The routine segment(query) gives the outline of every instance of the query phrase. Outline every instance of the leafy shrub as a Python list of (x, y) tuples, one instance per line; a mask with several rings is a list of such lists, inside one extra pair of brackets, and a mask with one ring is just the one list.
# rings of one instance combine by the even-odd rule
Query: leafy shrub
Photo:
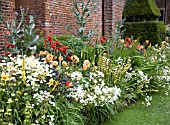
[(143, 21), (147, 20), (148, 21), (153, 20), (155, 21), (160, 15), (161, 17), (161, 14), (159, 10), (154, 1), (155, 0), (127, 0), (127, 2), (123, 12), (123, 18), (126, 18), (126, 21), (130, 22), (139, 21)]
[(140, 37), (140, 41), (143, 42), (146, 40), (148, 40), (153, 44), (159, 43), (163, 40), (165, 39), (165, 27), (163, 23), (163, 22), (152, 21), (148, 21), (146, 22), (125, 22), (124, 25), (124, 29), (126, 29), (125, 33), (124, 31), (124, 36), (130, 36), (132, 35), (136, 40), (139, 36)]
[(4, 54), (9, 55), (9, 54), (13, 55), (16, 55), (20, 53), (22, 53), (30, 55), (34, 50), (34, 53), (39, 45), (40, 47), (40, 43), (44, 42), (43, 41), (43, 32), (41, 32), (35, 29), (35, 26), (34, 17), (30, 15), (29, 18), (29, 23), (27, 24), (24, 23), (25, 17), (27, 15), (27, 11), (29, 10), (24, 10), (21, 6), (20, 11), (21, 9), (21, 14), (19, 18), (16, 14), (16, 17), (11, 21), (7, 21), (7, 23), (0, 13), (0, 21), (4, 24), (8, 31), (7, 35), (5, 36), (8, 40), (9, 41), (5, 44), (4, 49), (6, 53)]

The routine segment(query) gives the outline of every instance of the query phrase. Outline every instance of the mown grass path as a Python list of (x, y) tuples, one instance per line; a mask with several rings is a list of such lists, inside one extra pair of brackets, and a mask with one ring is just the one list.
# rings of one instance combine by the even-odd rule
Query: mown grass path
[[(117, 115), (113, 120), (113, 121), (106, 122), (106, 123), (102, 125), (170, 125), (170, 89), (168, 90), (162, 89), (159, 93), (153, 94), (152, 97), (151, 106), (147, 107), (142, 104), (142, 102), (143, 100), (138, 101), (134, 104), (126, 109), (122, 112)], [(165, 93), (166, 90), (168, 93), (168, 97)]]

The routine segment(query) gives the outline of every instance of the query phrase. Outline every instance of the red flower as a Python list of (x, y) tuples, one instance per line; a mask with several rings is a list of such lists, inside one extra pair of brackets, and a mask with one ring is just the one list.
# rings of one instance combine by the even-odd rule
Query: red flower
[(168, 43), (169, 41), (169, 39), (164, 40)]
[(14, 48), (14, 46), (15, 45), (11, 44), (11, 48)]
[(45, 43), (48, 41), (44, 40), (44, 48), (47, 48), (47, 44)]
[(14, 45), (10, 43), (7, 43), (6, 45), (5, 43), (5, 46), (8, 50), (11, 46), (11, 48), (14, 48)]
[(59, 43), (57, 39), (54, 43), (56, 45), (60, 45), (60, 41)]
[(130, 43), (131, 41), (132, 40), (128, 37), (125, 38), (126, 42)]
[(106, 41), (106, 40), (105, 36), (102, 36), (98, 42), (101, 43), (105, 43)]
[(60, 52), (61, 50), (63, 54), (66, 54), (66, 51), (67, 47), (65, 46), (61, 47), (63, 48), (59, 48)]
[(14, 58), (14, 55), (12, 53), (11, 57)]
[(9, 49), (11, 45), (9, 44), (11, 43), (7, 43), (6, 45), (5, 43), (5, 47), (8, 49)]
[(50, 43), (54, 42), (53, 41), (53, 38), (50, 36), (47, 37), (47, 38)]
[(129, 47), (130, 46), (129, 42), (125, 42), (127, 43), (123, 45), (126, 47)]
[(10, 52), (6, 52), (5, 55), (10, 55), (11, 53)]
[(71, 61), (71, 57), (69, 56), (67, 56), (67, 60), (70, 61)]
[(104, 35), (101, 39), (101, 42), (104, 43), (106, 42), (106, 39)]
[(50, 48), (54, 49), (55, 51), (56, 47), (56, 46), (53, 42), (50, 46)]
[(65, 83), (65, 85), (66, 87), (73, 88), (73, 86), (72, 82), (68, 81)]

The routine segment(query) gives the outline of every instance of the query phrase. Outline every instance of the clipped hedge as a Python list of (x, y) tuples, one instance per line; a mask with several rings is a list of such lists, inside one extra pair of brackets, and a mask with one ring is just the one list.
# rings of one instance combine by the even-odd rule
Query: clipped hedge
[(158, 44), (162, 41), (165, 40), (165, 27), (163, 22), (161, 21), (147, 21), (145, 22), (125, 22), (124, 25), (125, 32), (124, 33), (124, 37), (128, 36), (130, 36), (128, 37), (133, 36), (135, 40), (136, 39), (139, 38), (141, 43), (142, 43), (146, 40), (148, 40), (153, 44), (151, 45), (155, 45), (157, 42)]
[(127, 0), (126, 5), (123, 12), (123, 18), (126, 18), (126, 21), (129, 22), (147, 21), (151, 21), (149, 20), (155, 21), (159, 16), (160, 18), (161, 14), (154, 0)]

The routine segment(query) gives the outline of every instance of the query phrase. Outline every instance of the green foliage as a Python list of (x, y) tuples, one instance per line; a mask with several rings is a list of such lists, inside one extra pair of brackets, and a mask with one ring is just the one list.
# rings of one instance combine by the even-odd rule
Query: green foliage
[(81, 38), (81, 40), (86, 41), (90, 40), (91, 38), (94, 34), (94, 33), (91, 28), (89, 31), (87, 31), (86, 26), (87, 22), (89, 22), (92, 20), (89, 17), (93, 14), (98, 6), (98, 0), (89, 0), (86, 2), (83, 0), (81, 2), (76, 0), (72, 0), (73, 4), (73, 7), (70, 8), (72, 12), (74, 17), (76, 18), (76, 22), (78, 27), (79, 28), (75, 30), (70, 28), (70, 26), (68, 26), (69, 31), (71, 31), (73, 35), (74, 35), (79, 38)]
[(127, 2), (123, 12), (123, 18), (126, 18), (126, 21), (131, 22), (145, 21), (149, 21), (151, 20), (155, 21), (157, 18), (161, 16), (161, 14), (154, 0), (127, 0)]
[(107, 120), (111, 120), (117, 112), (117, 108), (116, 105), (111, 104), (107, 104), (107, 105), (102, 106), (104, 107), (99, 106), (89, 105), (83, 108), (81, 111), (84, 116), (86, 116), (87, 120), (86, 119), (85, 125), (100, 125), (100, 124), (105, 122)]
[(146, 22), (125, 22), (124, 25), (124, 29), (126, 29), (126, 31), (124, 33), (124, 37), (129, 36), (129, 37), (132, 36), (135, 38), (133, 39), (138, 39), (138, 36), (140, 41), (142, 43), (144, 43), (145, 40), (149, 40), (154, 46), (157, 43), (161, 44), (159, 43), (164, 40), (165, 40), (165, 27), (163, 23), (163, 22), (152, 21), (148, 21)]
[(169, 37), (170, 37), (170, 25), (169, 24), (165, 26), (166, 30), (166, 36)]
[[(35, 30), (35, 25), (34, 18), (33, 16), (29, 16), (29, 22), (28, 24), (24, 24), (25, 16), (27, 15), (28, 9), (25, 11), (22, 7), (20, 8), (21, 12), (21, 17), (16, 16), (14, 20), (6, 22), (2, 15), (0, 15), (0, 20), (5, 26), (9, 32), (10, 33), (5, 36), (8, 40), (8, 44), (11, 44), (15, 46), (10, 48), (13, 48), (10, 50), (12, 55), (17, 55), (19, 53), (25, 53), (29, 54), (33, 51), (36, 51), (37, 46), (39, 46), (40, 42), (42, 42), (43, 41), (42, 32), (38, 33), (38, 32), (39, 31)], [(9, 48), (4, 48), (6, 52)]]

